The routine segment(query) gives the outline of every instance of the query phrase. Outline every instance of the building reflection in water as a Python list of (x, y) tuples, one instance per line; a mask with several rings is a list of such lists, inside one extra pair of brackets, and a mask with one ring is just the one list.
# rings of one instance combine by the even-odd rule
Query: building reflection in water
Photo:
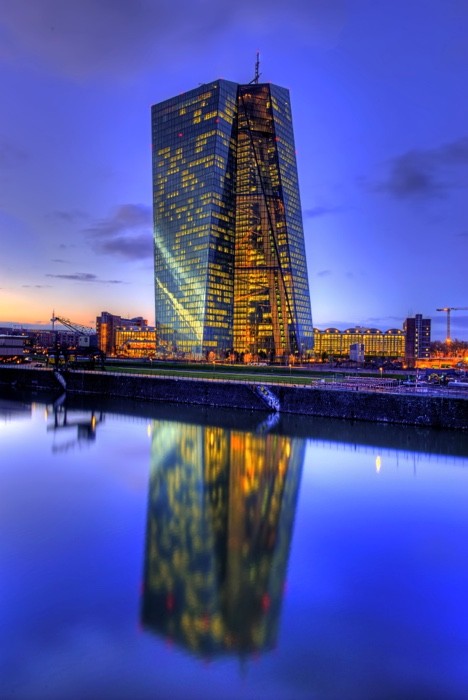
[(280, 435), (241, 432), (220, 428), (156, 421), (153, 425), (151, 472), (150, 476), (143, 592), (141, 616), (145, 627), (201, 656), (208, 657), (225, 653), (244, 655), (271, 649), (275, 645), (299, 486), (305, 451), (305, 440)]

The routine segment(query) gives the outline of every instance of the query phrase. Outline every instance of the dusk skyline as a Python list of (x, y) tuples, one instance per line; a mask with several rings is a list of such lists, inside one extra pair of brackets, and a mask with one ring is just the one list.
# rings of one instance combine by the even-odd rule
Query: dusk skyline
[[(41, 0), (0, 0), (0, 69), (4, 98), (0, 118), (0, 323), (48, 324), (52, 312), (90, 326), (103, 309), (126, 317), (143, 316), (154, 323), (150, 105), (220, 77), (242, 83), (253, 79), (256, 53), (260, 52), (260, 81), (282, 85), (290, 90), (314, 326), (401, 328), (405, 317), (419, 313), (431, 318), (433, 339), (445, 338), (446, 316), (437, 307), (468, 307), (466, 279), (468, 236), (466, 189), (468, 174), (468, 101), (466, 96), (468, 4), (465, 0), (398, 1), (342, 0), (293, 1), (286, 6), (277, 2), (240, 0), (235, 6), (218, 2), (180, 3), (122, 0), (112, 2)], [(452, 338), (468, 340), (468, 312), (456, 311), (451, 316)]]

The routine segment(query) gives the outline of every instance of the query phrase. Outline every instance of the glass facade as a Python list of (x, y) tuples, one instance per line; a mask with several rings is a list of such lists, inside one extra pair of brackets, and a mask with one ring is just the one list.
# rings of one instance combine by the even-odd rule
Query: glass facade
[(156, 332), (155, 328), (147, 327), (143, 328), (137, 327), (127, 327), (123, 326), (116, 329), (115, 334), (115, 353), (118, 357), (139, 358), (147, 358), (155, 356), (156, 339)]
[(175, 354), (194, 358), (207, 356), (211, 352), (222, 358), (232, 351), (242, 355), (278, 359), (288, 355), (310, 353), (313, 347), (313, 332), (289, 95), (288, 90), (267, 84), (240, 85), (220, 80), (153, 106), (152, 110), (153, 186), (156, 320), (163, 336), (159, 340)]
[(400, 329), (389, 329), (384, 332), (378, 329), (357, 327), (341, 331), (335, 328), (328, 328), (324, 330), (314, 329), (315, 341), (315, 353), (318, 358), (324, 353), (328, 355), (339, 357), (349, 357), (352, 344), (364, 344), (364, 352), (367, 357), (378, 357), (403, 358), (405, 354), (405, 332)]

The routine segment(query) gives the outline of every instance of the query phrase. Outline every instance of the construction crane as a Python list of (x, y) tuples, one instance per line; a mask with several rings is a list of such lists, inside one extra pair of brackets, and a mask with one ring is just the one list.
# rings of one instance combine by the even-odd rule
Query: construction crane
[(53, 452), (65, 451), (78, 445), (80, 446), (84, 443), (90, 443), (96, 439), (96, 431), (98, 424), (103, 422), (105, 415), (101, 412), (97, 416), (93, 410), (89, 417), (81, 418), (74, 420), (69, 420), (67, 414), (67, 408), (65, 402), (60, 402), (53, 406), (54, 412), (54, 423), (47, 426), (47, 431), (55, 432), (62, 429), (77, 428), (77, 434), (76, 438), (52, 447)]
[(52, 330), (55, 330), (55, 322), (58, 322), (78, 334), (78, 345), (81, 347), (90, 347), (90, 336), (96, 334), (95, 330), (89, 327), (83, 326), (79, 324), (75, 323), (68, 319), (61, 317), (56, 316), (54, 310), (51, 319), (52, 326)]
[(451, 311), (468, 310), (468, 307), (442, 307), (435, 310), (442, 312), (446, 312), (447, 316), (447, 325), (446, 342), (449, 343), (451, 342)]
[[(78, 367), (83, 365), (89, 368), (93, 368), (96, 361), (100, 361), (101, 367), (104, 367), (105, 353), (96, 347), (91, 341), (91, 337), (96, 335), (96, 331), (89, 327), (78, 324), (66, 318), (55, 315), (55, 311), (53, 311), (51, 320), (52, 326), (52, 330), (55, 331), (55, 322), (59, 322), (64, 326), (78, 335), (78, 347), (81, 357), (75, 357), (71, 366)], [(62, 353), (65, 364), (68, 366), (71, 348), (66, 347), (66, 344), (59, 347), (56, 336), (55, 345), (53, 352), (55, 359), (56, 365), (59, 366), (60, 353)]]

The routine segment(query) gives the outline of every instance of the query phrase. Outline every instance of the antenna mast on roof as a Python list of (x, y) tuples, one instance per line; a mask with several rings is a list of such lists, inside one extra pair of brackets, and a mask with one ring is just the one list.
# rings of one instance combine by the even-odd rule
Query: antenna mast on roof
[(259, 68), (260, 63), (259, 60), (259, 52), (257, 52), (256, 55), (255, 72), (255, 76), (253, 80), (252, 79), (251, 84), (253, 83), (258, 84), (260, 75)]

